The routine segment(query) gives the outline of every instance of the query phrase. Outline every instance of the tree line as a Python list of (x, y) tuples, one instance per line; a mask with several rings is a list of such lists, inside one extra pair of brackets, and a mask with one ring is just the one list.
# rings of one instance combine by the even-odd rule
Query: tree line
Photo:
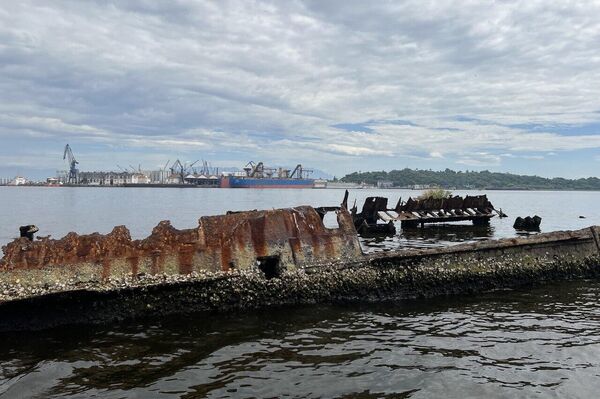
[(374, 184), (375, 186), (378, 182), (391, 181), (395, 187), (404, 187), (423, 186), (438, 187), (450, 189), (492, 189), (553, 190), (600, 190), (600, 179), (593, 177), (576, 179), (554, 178), (545, 178), (537, 176), (520, 175), (508, 173), (491, 172), (487, 170), (481, 171), (456, 171), (449, 169), (442, 171), (411, 169), (406, 168), (401, 170), (364, 172), (355, 172), (344, 176), (341, 180), (345, 182)]

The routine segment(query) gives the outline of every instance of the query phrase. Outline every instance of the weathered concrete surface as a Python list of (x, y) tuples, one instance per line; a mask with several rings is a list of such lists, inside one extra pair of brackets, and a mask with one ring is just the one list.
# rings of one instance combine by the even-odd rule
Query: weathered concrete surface
[[(600, 275), (600, 239), (597, 227), (573, 231), (547, 233), (529, 237), (487, 241), (444, 248), (389, 252), (362, 256), (350, 214), (343, 208), (337, 211), (340, 229), (326, 229), (317, 211), (309, 206), (291, 209), (234, 213), (221, 216), (201, 218), (198, 229), (177, 230), (162, 222), (146, 240), (131, 240), (128, 230), (120, 226), (106, 236), (96, 234), (81, 236), (71, 233), (61, 240), (41, 240), (33, 243), (25, 239), (16, 240), (4, 248), (5, 255), (0, 264), (0, 330), (39, 328), (68, 323), (84, 322), (99, 323), (136, 317), (205, 311), (244, 309), (278, 305), (360, 300), (366, 301), (476, 292), (566, 278), (593, 277)], [(277, 259), (278, 273), (270, 276), (261, 266), (264, 259)]]

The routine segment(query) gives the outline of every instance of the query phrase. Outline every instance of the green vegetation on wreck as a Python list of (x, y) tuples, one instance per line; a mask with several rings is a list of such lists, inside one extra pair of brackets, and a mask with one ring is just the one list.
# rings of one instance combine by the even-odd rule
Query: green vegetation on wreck
[(375, 184), (379, 181), (391, 181), (395, 187), (411, 188), (415, 186), (429, 186), (458, 189), (504, 189), (537, 190), (600, 190), (600, 179), (595, 177), (575, 179), (555, 178), (550, 179), (537, 176), (518, 175), (509, 173), (501, 173), (486, 171), (456, 171), (448, 169), (441, 171), (410, 169), (406, 168), (401, 170), (365, 172), (355, 172), (347, 175), (340, 180), (345, 182)]
[(418, 197), (417, 196), (417, 200), (438, 199), (443, 199), (450, 198), (452, 194), (450, 191), (445, 190), (441, 188), (433, 188), (426, 190)]

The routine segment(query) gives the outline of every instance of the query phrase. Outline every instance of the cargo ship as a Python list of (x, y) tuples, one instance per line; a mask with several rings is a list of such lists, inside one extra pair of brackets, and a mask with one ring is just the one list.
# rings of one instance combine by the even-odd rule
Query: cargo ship
[(244, 167), (244, 172), (240, 175), (230, 175), (222, 176), (220, 180), (220, 188), (314, 188), (314, 180), (308, 177), (312, 170), (305, 169), (299, 164), (292, 170), (281, 168), (271, 168), (267, 167), (261, 162), (258, 163), (250, 162)]

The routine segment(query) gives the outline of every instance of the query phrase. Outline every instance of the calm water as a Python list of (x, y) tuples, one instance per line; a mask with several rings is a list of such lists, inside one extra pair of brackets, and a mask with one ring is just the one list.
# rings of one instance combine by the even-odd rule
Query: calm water
[[(134, 238), (145, 238), (161, 220), (170, 220), (176, 228), (191, 228), (196, 227), (200, 216), (224, 213), (229, 210), (267, 209), (303, 205), (339, 205), (343, 198), (344, 190), (287, 189), (283, 190), (221, 189), (163, 189), (141, 188), (70, 188), (0, 187), (0, 245), (4, 245), (18, 235), (18, 226), (35, 223), (40, 229), (39, 235), (60, 238), (69, 232), (90, 233), (94, 232), (109, 233), (115, 225), (126, 225)], [(511, 225), (516, 217), (537, 214), (542, 217), (542, 231), (550, 231), (581, 228), (600, 223), (600, 213), (597, 209), (600, 202), (600, 192), (562, 192), (488, 191), (487, 195), (496, 208), (500, 208), (510, 216), (504, 219), (494, 218), (489, 227), (474, 227), (467, 221), (453, 228), (434, 226), (403, 232), (398, 224), (398, 235), (378, 241), (369, 239), (364, 249), (380, 248), (384, 249), (438, 245), (469, 240), (476, 240), (514, 236), (515, 232)], [(406, 200), (410, 196), (418, 196), (421, 192), (409, 190), (351, 190), (350, 195), (350, 205), (356, 198), (359, 210), (367, 196), (384, 196), (389, 198), (389, 206), (393, 208), (400, 197)], [(462, 195), (484, 194), (483, 192), (462, 190), (453, 193)]]
[(367, 398), (391, 397), (432, 398), (474, 398), (478, 397), (513, 398), (551, 397), (564, 398), (595, 398), (600, 387), (600, 309), (597, 305), (600, 288), (599, 282), (569, 282), (532, 290), (506, 291), (478, 296), (339, 307), (325, 306), (270, 310), (257, 313), (222, 315), (200, 315), (110, 326), (106, 328), (64, 329), (41, 333), (4, 336), (0, 346), (0, 394), (8, 398), (100, 397), (105, 398), (176, 398), (324, 397)]
[[(103, 327), (73, 327), (35, 333), (0, 335), (0, 398), (100, 397), (104, 398), (339, 397), (349, 398), (404, 397), (419, 398), (522, 397), (595, 398), (600, 387), (600, 281), (577, 281), (521, 290), (496, 292), (483, 295), (343, 306), (312, 306), (270, 310), (241, 314), (208, 314), (133, 322)], [(235, 210), (303, 205), (336, 205), (341, 201), (343, 190), (253, 190), (0, 188), (0, 243), (12, 239), (19, 225), (35, 223), (42, 234), (60, 237), (69, 231), (108, 233), (113, 225), (126, 224), (137, 238), (145, 237), (159, 220), (170, 219), (177, 228), (194, 227), (199, 216)], [(600, 223), (600, 215), (596, 210), (600, 192), (512, 192), (488, 191), (489, 200), (510, 215), (510, 219), (495, 219), (488, 228), (477, 229), (465, 224), (458, 228), (439, 227), (403, 233), (379, 243), (364, 242), (386, 248), (440, 244), (515, 235), (511, 226), (515, 216), (542, 215), (542, 231), (579, 228)], [(375, 195), (387, 195), (393, 203), (417, 192), (396, 190), (351, 191), (351, 199)]]

